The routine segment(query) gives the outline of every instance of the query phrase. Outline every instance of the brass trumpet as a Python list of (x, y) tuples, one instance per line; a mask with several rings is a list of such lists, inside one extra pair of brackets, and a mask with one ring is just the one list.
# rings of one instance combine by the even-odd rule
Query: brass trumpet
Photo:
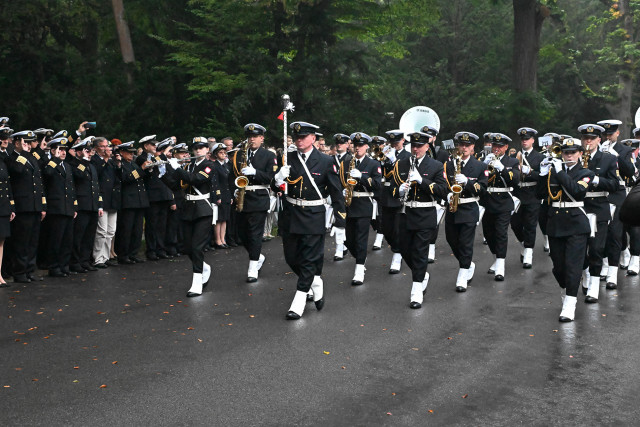
[(545, 147), (541, 152), (548, 157), (555, 158), (561, 158), (562, 154), (562, 147), (559, 143), (555, 143), (550, 146)]
[(386, 156), (384, 152), (384, 148), (387, 147), (387, 144), (384, 144), (380, 145), (375, 145), (371, 150), (371, 157), (376, 160), (382, 162), (386, 161)]
[[(462, 186), (456, 182), (455, 184), (451, 185), (451, 190), (453, 194), (452, 200), (449, 206), (449, 211), (453, 213), (457, 212), (458, 207), (461, 194), (463, 190)], [(456, 165), (456, 174), (460, 174), (461, 170), (462, 160), (457, 148), (453, 157), (453, 161)]]

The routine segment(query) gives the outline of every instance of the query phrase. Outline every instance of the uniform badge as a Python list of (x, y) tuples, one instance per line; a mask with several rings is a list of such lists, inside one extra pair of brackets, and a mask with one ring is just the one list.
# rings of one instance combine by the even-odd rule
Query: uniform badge
[(378, 173), (381, 173), (381, 169), (379, 166), (377, 169)]
[(487, 170), (484, 171), (485, 176), (489, 177), (487, 176), (489, 176), (489, 171)]
[(206, 173), (210, 173), (211, 172), (211, 168), (210, 167), (206, 167), (205, 170)]
[(278, 159), (274, 158), (274, 164), (277, 165), (277, 160)]
[(335, 165), (334, 163), (333, 168), (334, 172), (337, 173), (337, 170)]
[(585, 177), (584, 179), (583, 177), (583, 181), (589, 183), (591, 179), (589, 177)]
[(443, 170), (443, 176), (446, 180), (447, 178), (446, 172), (444, 172)]

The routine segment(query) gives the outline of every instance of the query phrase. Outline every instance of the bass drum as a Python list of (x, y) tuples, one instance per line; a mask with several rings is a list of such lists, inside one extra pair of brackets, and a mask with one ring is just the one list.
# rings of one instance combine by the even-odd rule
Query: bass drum
[(405, 133), (405, 137), (409, 134), (419, 131), (423, 126), (427, 125), (432, 127), (439, 131), (440, 129), (440, 121), (439, 117), (435, 111), (428, 107), (422, 106), (415, 106), (406, 111), (402, 116), (399, 123), (399, 129)]

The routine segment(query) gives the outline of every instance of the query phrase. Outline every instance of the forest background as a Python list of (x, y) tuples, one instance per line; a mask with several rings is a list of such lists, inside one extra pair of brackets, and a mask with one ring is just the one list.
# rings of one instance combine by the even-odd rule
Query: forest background
[(283, 123), (276, 119), (281, 110), (280, 96), (286, 92), (297, 107), (290, 119), (319, 124), (325, 135), (363, 131), (372, 135), (396, 128), (403, 111), (419, 104), (433, 108), (441, 118), (441, 139), (450, 138), (456, 131), (502, 132), (512, 136), (519, 126), (531, 126), (541, 131), (574, 134), (579, 124), (617, 117), (624, 122), (622, 138), (628, 138), (640, 100), (637, 76), (640, 63), (640, 0), (163, 0), (1, 0), (0, 93), (4, 101), (0, 114), (11, 118), (10, 126), (17, 130), (45, 127), (74, 130), (82, 119), (98, 121), (97, 134), (126, 141), (157, 133), (160, 139), (175, 134), (181, 142), (196, 136), (241, 137), (243, 125), (253, 121), (268, 127), (267, 144), (280, 144)]

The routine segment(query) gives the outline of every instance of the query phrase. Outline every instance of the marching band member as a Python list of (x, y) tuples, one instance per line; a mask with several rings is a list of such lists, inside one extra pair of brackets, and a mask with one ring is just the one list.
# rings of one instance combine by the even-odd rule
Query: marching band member
[(244, 201), (242, 210), (237, 212), (237, 224), (239, 236), (249, 256), (249, 265), (246, 282), (252, 283), (257, 281), (259, 272), (265, 260), (265, 256), (261, 253), (262, 245), (262, 239), (266, 220), (270, 205), (269, 185), (278, 167), (275, 154), (263, 147), (265, 128), (258, 124), (250, 123), (244, 126), (244, 133), (247, 139), (246, 159), (244, 157), (245, 167), (238, 155), (242, 150), (236, 151), (231, 161), (235, 177), (243, 176), (248, 179), (248, 185), (242, 189), (238, 188), (239, 192), (244, 190)]
[[(429, 137), (429, 147), (428, 154), (433, 158), (443, 164), (450, 158), (449, 154), (447, 150), (443, 149), (436, 150), (436, 139), (439, 132), (436, 128), (426, 125), (421, 128), (421, 132), (426, 133)], [(436, 226), (429, 241), (428, 258), (429, 263), (435, 263), (435, 253), (436, 243), (439, 232), (440, 221), (437, 221)], [(441, 211), (442, 209), (441, 205), (437, 205), (436, 209)]]
[[(374, 191), (374, 198), (376, 201), (377, 214), (376, 218), (371, 220), (371, 225), (376, 234), (372, 249), (373, 251), (381, 250), (384, 236), (382, 229), (382, 223), (384, 218), (380, 210), (380, 206), (382, 187), (381, 183), (381, 187)], [(381, 136), (373, 136), (371, 141), (372, 145), (371, 147), (372, 153), (376, 146), (380, 153), (387, 141), (387, 139)], [(377, 161), (382, 170), (383, 161), (370, 155), (370, 156), (376, 163)]]
[(520, 201), (520, 206), (518, 210), (511, 215), (511, 227), (516, 237), (523, 247), (523, 251), (521, 257), (523, 268), (528, 269), (532, 267), (533, 261), (533, 249), (535, 245), (536, 231), (541, 203), (540, 199), (536, 198), (536, 187), (539, 175), (539, 168), (540, 162), (545, 158), (542, 154), (533, 149), (534, 142), (534, 138), (538, 133), (535, 129), (527, 127), (521, 127), (517, 132), (521, 139), (522, 151), (518, 154), (520, 163), (520, 170), (521, 176), (520, 181), (514, 189), (514, 194)]
[(286, 317), (290, 320), (300, 319), (303, 313), (309, 290), (313, 290), (313, 299), (317, 309), (321, 310), (324, 305), (323, 282), (321, 277), (324, 257), (325, 227), (325, 199), (330, 195), (335, 216), (334, 227), (336, 234), (341, 234), (344, 240), (346, 215), (343, 196), (337, 169), (331, 157), (321, 153), (313, 147), (318, 126), (305, 122), (295, 122), (290, 125), (293, 131), (293, 140), (297, 149), (287, 155), (287, 164), (281, 167), (272, 182), (272, 189), (278, 192), (285, 191), (282, 211), (279, 216), (279, 229), (281, 233), (285, 260), (289, 266), (298, 277), (297, 290)]
[(397, 162), (393, 172), (395, 195), (401, 200), (403, 208), (398, 217), (398, 240), (402, 256), (412, 272), (412, 285), (409, 308), (418, 309), (422, 307), (423, 297), (429, 283), (428, 262), (428, 244), (437, 225), (436, 198), (438, 194), (442, 195), (445, 191), (446, 184), (442, 164), (426, 154), (429, 148), (428, 142), (431, 135), (421, 132), (416, 132), (409, 135), (412, 155), (409, 159), (404, 159)]
[(559, 318), (560, 323), (574, 321), (577, 298), (581, 275), (581, 263), (575, 261), (583, 259), (587, 246), (587, 240), (591, 230), (588, 218), (583, 208), (583, 201), (590, 183), (594, 176), (593, 172), (587, 169), (583, 169), (580, 160), (582, 147), (577, 139), (567, 138), (562, 141), (562, 154), (563, 162), (559, 159), (545, 159), (541, 164), (538, 191), (538, 197), (548, 197), (552, 200), (548, 215), (547, 229), (550, 243), (550, 253), (553, 265), (553, 274), (562, 290), (562, 308)]
[(185, 192), (185, 199), (181, 217), (183, 230), (184, 250), (192, 262), (192, 268), (193, 274), (191, 287), (187, 293), (186, 297), (196, 297), (201, 295), (211, 275), (211, 268), (204, 260), (204, 249), (208, 242), (210, 228), (213, 222), (214, 209), (211, 199), (211, 194), (217, 194), (218, 187), (213, 162), (207, 158), (208, 150), (207, 138), (195, 137), (192, 146), (195, 157), (189, 164), (181, 168), (178, 159), (173, 158), (168, 161), (178, 178), (186, 185)]
[(618, 266), (620, 262), (620, 257), (622, 249), (622, 243), (623, 227), (619, 217), (619, 210), (626, 197), (625, 179), (633, 177), (635, 171), (634, 166), (631, 160), (631, 149), (616, 141), (620, 134), (619, 126), (623, 123), (618, 120), (604, 120), (597, 123), (604, 128), (604, 134), (606, 139), (601, 146), (601, 150), (614, 155), (617, 159), (619, 173), (618, 177), (619, 185), (616, 191), (609, 192), (608, 201), (616, 207), (613, 213), (613, 217), (609, 224), (605, 249), (605, 254), (608, 266), (606, 274), (606, 289), (617, 289)]
[[(454, 142), (459, 154), (459, 158), (448, 160), (444, 167), (447, 184), (446, 194), (447, 206), (445, 217), (445, 230), (446, 238), (459, 264), (459, 270), (456, 282), (456, 292), (465, 292), (474, 275), (475, 265), (472, 261), (476, 226), (479, 221), (479, 206), (478, 201), (487, 188), (488, 172), (484, 163), (476, 159), (473, 154), (476, 141), (480, 138), (471, 132), (457, 132), (454, 138)], [(454, 196), (451, 191), (454, 184), (461, 185), (461, 191), (454, 203)]]
[(583, 166), (594, 173), (594, 177), (588, 182), (589, 186), (584, 199), (584, 209), (586, 213), (595, 216), (596, 225), (595, 234), (589, 237), (587, 243), (588, 247), (583, 266), (583, 291), (586, 295), (585, 302), (594, 303), (598, 301), (600, 277), (604, 255), (605, 244), (607, 237), (607, 226), (612, 217), (607, 197), (610, 191), (615, 191), (618, 185), (616, 159), (613, 155), (599, 151), (601, 136), (605, 129), (598, 125), (586, 124), (579, 127), (577, 131), (581, 133), (581, 139), (583, 150)]
[(511, 214), (516, 207), (512, 194), (513, 187), (518, 185), (520, 177), (519, 164), (518, 160), (505, 154), (512, 139), (501, 133), (491, 133), (492, 153), (486, 156), (484, 161), (488, 166), (490, 171), (487, 192), (482, 195), (480, 203), (485, 207), (485, 213), (482, 219), (483, 233), (491, 252), (495, 257), (495, 261), (488, 271), (489, 275), (494, 273), (496, 281), (503, 281), (505, 273), (505, 262), (508, 240), (508, 231)]
[(404, 133), (400, 130), (386, 131), (390, 144), (382, 150), (385, 155), (385, 160), (383, 164), (383, 185), (381, 193), (380, 208), (384, 220), (382, 224), (382, 231), (385, 239), (389, 244), (393, 255), (390, 265), (389, 274), (396, 274), (400, 271), (402, 259), (398, 242), (398, 215), (402, 207), (400, 200), (394, 194), (397, 190), (393, 183), (393, 173), (396, 163), (401, 160), (407, 159), (411, 156), (409, 152), (404, 149)]
[(346, 230), (346, 247), (356, 260), (355, 272), (351, 284), (356, 286), (364, 284), (365, 264), (367, 256), (368, 236), (369, 225), (372, 219), (377, 217), (377, 202), (373, 200), (374, 192), (381, 187), (381, 169), (378, 162), (366, 155), (371, 139), (366, 133), (357, 132), (349, 135), (354, 147), (354, 154), (349, 163), (341, 162), (340, 177), (345, 190), (346, 198), (345, 202), (347, 214), (345, 232)]
[[(337, 152), (333, 159), (336, 169), (339, 169), (342, 162), (350, 163), (352, 155), (348, 150), (350, 140), (348, 135), (340, 133), (336, 133), (333, 137), (334, 138)], [(338, 261), (343, 260), (346, 252), (346, 249), (344, 245), (344, 236), (335, 233), (335, 250), (334, 261)]]
[[(625, 228), (628, 235), (628, 246), (630, 258), (627, 270), (627, 276), (633, 276), (638, 275), (640, 268), (640, 227), (625, 224)], [(638, 184), (638, 171), (640, 168), (640, 159), (638, 156), (640, 145), (640, 132), (640, 127), (633, 129), (632, 135), (637, 139), (629, 139), (622, 142), (632, 149), (632, 159), (634, 163), (636, 171), (633, 179), (627, 179), (626, 181), (628, 189)]]
[[(548, 215), (549, 203), (547, 197), (542, 199), (542, 200), (539, 212), (538, 219), (538, 223), (541, 231), (543, 235), (544, 239), (543, 251), (549, 253), (549, 243), (548, 236), (546, 230), (546, 226)], [(544, 137), (550, 137), (552, 141), (552, 144), (560, 144), (560, 137), (557, 133), (549, 132), (544, 135)], [(540, 149), (544, 151), (550, 149), (550, 147), (543, 147), (544, 148)]]

